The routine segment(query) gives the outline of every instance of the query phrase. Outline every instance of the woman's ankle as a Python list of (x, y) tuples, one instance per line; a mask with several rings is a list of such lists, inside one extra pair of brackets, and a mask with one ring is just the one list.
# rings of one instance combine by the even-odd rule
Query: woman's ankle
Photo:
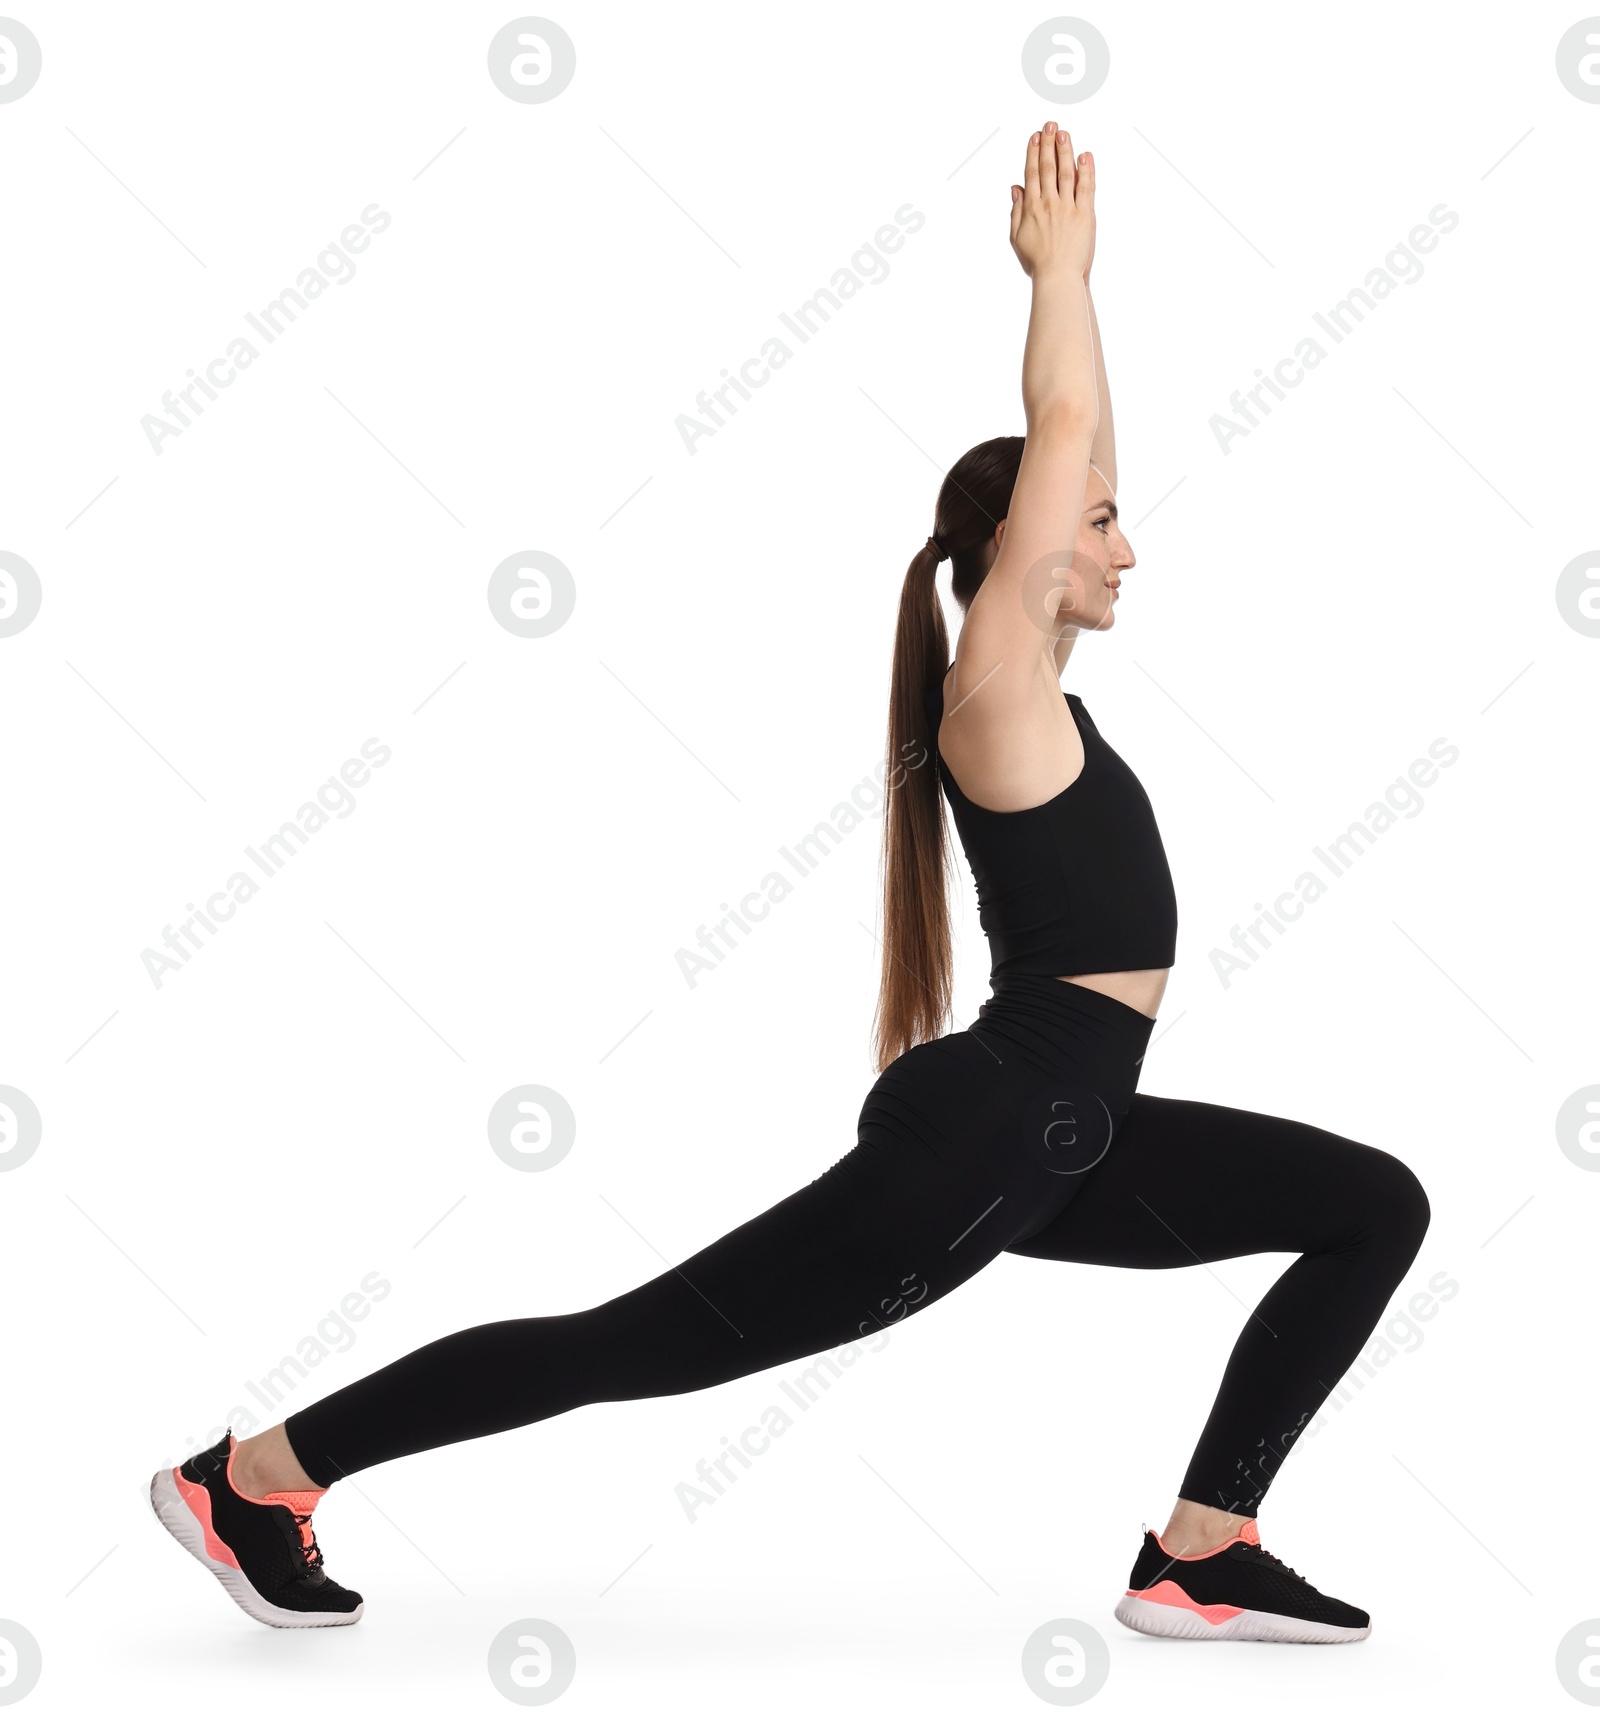
[(235, 1442), (230, 1467), (230, 1483), (239, 1494), (256, 1500), (280, 1492), (322, 1491), (321, 1487), (304, 1472), (288, 1440), (284, 1426), (280, 1425), (257, 1435)]
[(1251, 1517), (1229, 1513), (1179, 1498), (1159, 1540), (1170, 1555), (1195, 1556), (1233, 1540)]

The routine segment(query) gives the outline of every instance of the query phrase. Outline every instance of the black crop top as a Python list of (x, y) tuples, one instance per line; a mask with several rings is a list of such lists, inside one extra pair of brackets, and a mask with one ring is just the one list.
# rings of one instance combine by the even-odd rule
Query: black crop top
[[(1084, 766), (1077, 779), (1050, 800), (1028, 809), (1003, 813), (982, 808), (965, 797), (940, 755), (940, 776), (976, 886), (980, 921), (990, 944), (993, 976), (1016, 974), (1054, 977), (1170, 967), (1175, 957), (1177, 910), (1172, 880), (1151, 803), (1134, 773), (1103, 739), (1079, 697), (1064, 693), (1084, 746)], [(937, 685), (925, 698), (936, 741), (943, 708), (943, 689)]]

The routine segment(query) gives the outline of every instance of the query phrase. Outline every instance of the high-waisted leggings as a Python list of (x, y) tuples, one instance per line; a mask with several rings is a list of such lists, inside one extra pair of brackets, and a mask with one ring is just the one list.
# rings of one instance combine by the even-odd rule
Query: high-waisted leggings
[(303, 1468), (319, 1485), (403, 1455), (540, 1421), (584, 1404), (682, 1394), (866, 1338), (929, 1307), (1005, 1252), (1061, 1261), (1143, 1268), (1181, 1267), (1267, 1251), (1298, 1254), (1244, 1324), (1178, 1493), (1185, 1500), (1251, 1515), (1296, 1439), (1369, 1336), (1420, 1245), (1430, 1214), (1419, 1180), (1393, 1156), (1309, 1125), (1221, 1106), (1135, 1094), (1154, 1020), (1104, 994), (1051, 978), (1006, 978), (969, 1028), (915, 1047), (883, 1071), (860, 1111), (857, 1145), (809, 1184), (654, 1279), (584, 1312), (496, 1321), (438, 1339), (288, 1418), (286, 1435)]

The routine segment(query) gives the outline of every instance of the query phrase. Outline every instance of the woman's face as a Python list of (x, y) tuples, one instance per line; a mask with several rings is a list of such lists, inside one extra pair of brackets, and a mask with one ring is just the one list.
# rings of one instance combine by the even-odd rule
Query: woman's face
[(1057, 615), (1061, 622), (1088, 629), (1105, 629), (1113, 626), (1115, 602), (1123, 571), (1136, 562), (1119, 522), (1114, 492), (1096, 467), (1089, 467), (1072, 566)]
[[(1042, 596), (1047, 607), (1052, 607), (1059, 630), (1106, 630), (1114, 625), (1114, 609), (1123, 571), (1134, 566), (1136, 559), (1119, 523), (1114, 492), (1097, 468), (1090, 466), (1070, 565), (1048, 571), (1048, 592)], [(1004, 540), (1005, 522), (996, 529), (995, 551)]]

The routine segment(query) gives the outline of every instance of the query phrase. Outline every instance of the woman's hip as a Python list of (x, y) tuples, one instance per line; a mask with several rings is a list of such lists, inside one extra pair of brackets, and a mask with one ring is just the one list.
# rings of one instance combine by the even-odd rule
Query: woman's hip
[(992, 999), (970, 1027), (913, 1048), (883, 1071), (864, 1102), (858, 1124), (859, 1140), (934, 1166), (971, 1168), (999, 1183), (1016, 1177), (1064, 1199), (1071, 1193), (1061, 1182), (1086, 1173), (1106, 1155), (1134, 1097), (1149, 1021), (1141, 1034), (1137, 1013), (1115, 1001), (1051, 980), (1060, 993), (1036, 998), (1031, 988), (1006, 988)]

